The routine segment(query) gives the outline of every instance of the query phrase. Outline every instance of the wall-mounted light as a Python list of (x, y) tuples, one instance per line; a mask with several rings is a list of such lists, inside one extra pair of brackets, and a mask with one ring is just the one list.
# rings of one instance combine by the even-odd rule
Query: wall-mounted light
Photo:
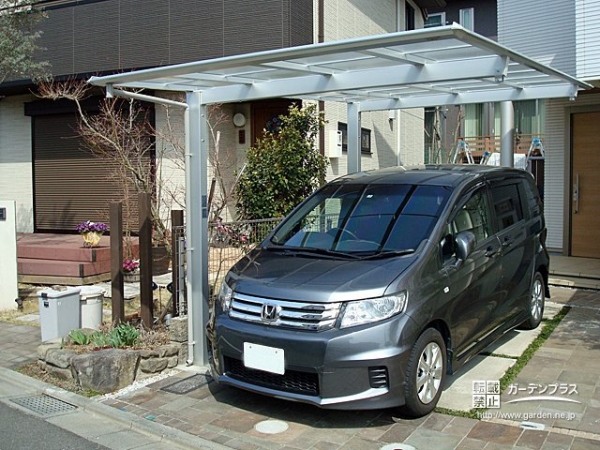
[(246, 123), (246, 117), (241, 113), (235, 113), (233, 116), (232, 120), (234, 125), (237, 127), (243, 127)]

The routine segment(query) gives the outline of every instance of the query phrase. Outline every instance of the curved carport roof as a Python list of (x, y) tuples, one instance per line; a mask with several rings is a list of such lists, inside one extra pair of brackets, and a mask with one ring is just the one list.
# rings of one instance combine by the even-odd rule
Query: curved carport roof
[[(212, 104), (284, 97), (347, 103), (348, 115), (348, 171), (360, 170), (360, 112), (444, 105), (565, 97), (575, 99), (578, 90), (592, 88), (589, 84), (537, 62), (453, 23), (449, 26), (424, 29), (233, 56), (91, 78), (89, 83), (106, 87), (108, 95), (119, 95), (186, 108), (186, 135), (187, 156), (186, 195), (188, 256), (187, 261), (190, 339), (195, 344), (191, 357), (197, 364), (206, 365), (203, 329), (207, 316), (208, 295), (207, 242), (207, 164), (208, 142), (206, 106)], [(142, 90), (186, 92), (186, 101), (180, 103), (145, 94)]]

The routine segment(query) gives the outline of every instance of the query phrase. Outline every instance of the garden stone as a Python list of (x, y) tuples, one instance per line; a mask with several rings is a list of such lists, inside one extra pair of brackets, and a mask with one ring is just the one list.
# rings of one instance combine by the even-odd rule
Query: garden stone
[(139, 363), (140, 357), (138, 352), (131, 350), (108, 349), (74, 356), (71, 360), (71, 367), (73, 376), (82, 388), (107, 393), (116, 391), (132, 384), (135, 380)]
[(153, 358), (151, 359), (141, 359), (139, 368), (142, 372), (149, 373), (155, 373), (160, 372), (166, 368), (168, 364), (168, 360), (164, 358)]
[(56, 348), (51, 348), (47, 351), (45, 359), (47, 364), (63, 369), (68, 369), (70, 365), (70, 361), (72, 357), (76, 355), (76, 353), (72, 351)]
[(60, 379), (65, 380), (73, 380), (73, 375), (70, 369), (71, 368), (62, 368), (54, 366), (47, 364), (45, 367), (46, 372)]
[(62, 339), (58, 338), (58, 339), (49, 340), (40, 344), (37, 348), (38, 358), (45, 360), (47, 352), (51, 349), (58, 349), (62, 348)]
[(187, 317), (174, 317), (170, 319), (168, 328), (170, 340), (178, 342), (186, 342), (188, 339), (188, 324)]

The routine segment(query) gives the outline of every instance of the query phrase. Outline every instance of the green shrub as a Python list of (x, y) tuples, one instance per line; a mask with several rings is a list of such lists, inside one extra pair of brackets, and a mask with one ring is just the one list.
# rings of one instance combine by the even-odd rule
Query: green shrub
[(294, 104), (289, 109), (288, 114), (279, 116), (276, 127), (268, 127), (263, 138), (258, 141), (255, 147), (250, 148), (247, 153), (247, 164), (240, 176), (236, 188), (238, 215), (241, 220), (260, 219), (285, 216), (294, 207), (324, 182), (328, 162), (315, 146), (317, 141), (319, 131), (325, 123), (315, 104), (310, 104), (300, 109)]

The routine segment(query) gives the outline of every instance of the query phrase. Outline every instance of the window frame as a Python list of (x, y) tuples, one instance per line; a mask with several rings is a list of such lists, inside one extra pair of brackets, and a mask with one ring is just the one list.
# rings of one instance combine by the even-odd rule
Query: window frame
[[(426, 21), (425, 20), (424, 28), (430, 28), (447, 25), (446, 24), (446, 13), (444, 12), (438, 12), (434, 13), (428, 13), (428, 17)], [(439, 17), (439, 24), (428, 24), (430, 18), (432, 18), (433, 17)]]
[[(465, 28), (471, 31), (475, 31), (475, 23), (474, 10), (473, 6), (468, 8), (459, 8), (459, 23)], [(470, 19), (470, 24), (468, 23)]]
[[(372, 154), (372, 148), (371, 141), (372, 143), (371, 134), (371, 130), (367, 128), (361, 127), (361, 134), (360, 138), (361, 148), (361, 154)], [(347, 153), (348, 149), (347, 138), (348, 135), (347, 130), (347, 124), (342, 122), (338, 122), (338, 131), (342, 131), (342, 151)]]

